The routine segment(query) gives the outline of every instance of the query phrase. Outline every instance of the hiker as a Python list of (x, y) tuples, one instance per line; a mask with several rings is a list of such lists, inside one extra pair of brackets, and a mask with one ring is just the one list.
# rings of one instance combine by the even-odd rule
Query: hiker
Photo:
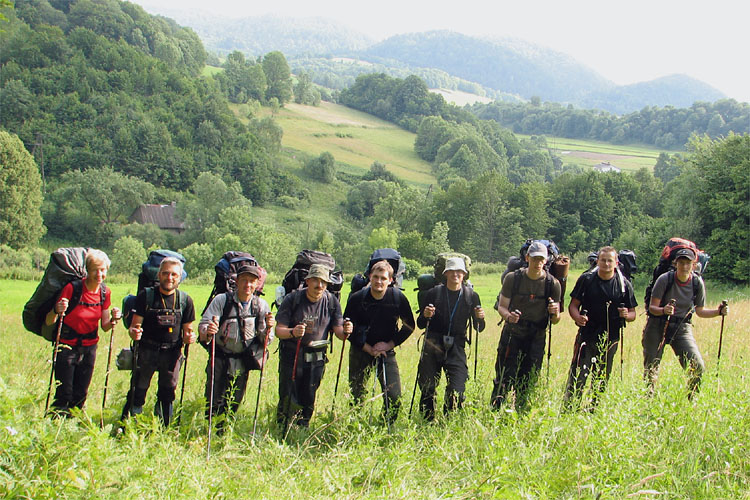
[[(236, 291), (229, 291), (216, 295), (203, 313), (198, 329), (201, 343), (208, 344), (214, 339), (218, 342), (215, 347), (215, 358), (211, 361), (210, 352), (206, 368), (207, 377), (205, 391), (207, 402), (213, 393), (213, 399), (207, 407), (207, 416), (210, 410), (214, 416), (228, 413), (235, 414), (244, 396), (250, 370), (259, 370), (265, 361), (263, 349), (266, 336), (274, 337), (272, 330), (275, 325), (275, 320), (266, 301), (254, 294), (260, 281), (261, 272), (258, 266), (244, 263), (237, 269), (236, 284)], [(213, 392), (211, 385), (213, 379)]]
[(364, 398), (366, 382), (374, 366), (384, 395), (383, 413), (388, 423), (393, 423), (397, 417), (400, 405), (401, 387), (400, 376), (394, 348), (402, 344), (411, 334), (415, 327), (414, 317), (408, 300), (397, 286), (391, 286), (394, 276), (394, 269), (386, 260), (377, 261), (369, 270), (369, 285), (349, 296), (344, 315), (351, 320), (353, 334), (348, 337), (351, 344), (349, 351), (349, 381), (354, 401), (360, 404)]
[[(311, 264), (305, 279), (306, 287), (294, 291), (286, 295), (276, 315), (276, 334), (279, 339), (279, 402), (277, 408), (277, 421), (286, 430), (291, 421), (302, 427), (308, 427), (314, 408), (316, 393), (325, 371), (326, 351), (329, 342), (328, 335), (331, 330), (340, 340), (346, 337), (339, 300), (327, 288), (331, 282), (330, 269), (323, 264)], [(351, 323), (348, 323), (346, 334), (351, 334)]]
[(441, 376), (441, 369), (446, 375), (446, 385), (444, 403), (444, 414), (462, 407), (468, 371), (465, 347), (467, 338), (466, 331), (470, 321), (475, 321), (477, 333), (483, 331), (485, 327), (484, 313), (479, 296), (464, 280), (468, 273), (463, 258), (453, 257), (446, 260), (443, 275), (446, 281), (432, 288), (427, 292), (424, 301), (427, 305), (421, 310), (417, 320), (418, 328), (426, 329), (423, 349), (418, 368), (418, 384), (421, 390), (420, 411), (427, 422), (435, 419), (435, 392)]
[[(693, 312), (702, 318), (710, 318), (728, 314), (728, 306), (720, 305), (715, 309), (705, 309), (705, 287), (702, 278), (693, 272), (696, 254), (692, 249), (683, 248), (676, 251), (674, 262), (675, 269), (667, 272), (658, 277), (652, 290), (648, 311), (649, 315), (643, 334), (642, 342), (644, 361), (644, 377), (647, 382), (649, 393), (653, 393), (659, 367), (665, 344), (670, 344), (683, 369), (687, 369), (689, 374), (688, 387), (688, 397), (692, 398), (699, 389), (701, 378), (705, 365), (694, 337), (691, 321)], [(673, 298), (675, 303), (669, 303)]]
[(121, 310), (114, 306), (110, 311), (111, 299), (111, 290), (103, 284), (111, 263), (107, 255), (102, 250), (90, 249), (85, 254), (86, 279), (72, 281), (63, 287), (53, 309), (45, 317), (46, 326), (54, 325), (60, 315), (64, 315), (60, 332), (60, 340), (55, 369), (55, 379), (58, 384), (52, 406), (53, 415), (68, 416), (72, 408), (82, 408), (85, 403), (95, 364), (97, 345), (99, 340), (98, 329), (100, 324), (103, 331), (111, 330), (121, 317)]
[(564, 409), (571, 409), (573, 405), (579, 403), (588, 378), (592, 377), (592, 388), (591, 409), (595, 408), (599, 396), (604, 391), (611, 372), (614, 357), (617, 352), (625, 322), (633, 322), (636, 317), (635, 308), (637, 304), (631, 282), (623, 276), (618, 265), (618, 253), (612, 246), (606, 246), (598, 250), (596, 264), (593, 269), (580, 276), (571, 294), (571, 301), (568, 307), (569, 314), (579, 328), (575, 341), (573, 356), (569, 372), (564, 398)]
[(561, 319), (560, 306), (561, 284), (545, 267), (549, 255), (547, 247), (540, 241), (533, 241), (524, 257), (529, 266), (507, 274), (503, 281), (497, 304), (497, 310), (505, 322), (498, 345), (493, 390), (491, 398), (491, 407), (495, 409), (501, 408), (510, 389), (515, 389), (515, 407), (518, 414), (528, 410), (528, 400), (537, 378), (543, 362), (546, 342), (546, 329), (549, 323), (557, 324)]
[(192, 324), (195, 318), (194, 303), (188, 294), (178, 289), (183, 271), (182, 262), (174, 257), (165, 257), (160, 263), (158, 271), (158, 286), (144, 288), (137, 296), (129, 333), (132, 340), (136, 342), (136, 362), (132, 373), (133, 380), (122, 415), (124, 421), (128, 416), (141, 414), (153, 373), (159, 371), (157, 398), (154, 412), (159, 416), (165, 426), (169, 425), (173, 411), (173, 403), (183, 357), (181, 350), (182, 344), (193, 344), (196, 339)]

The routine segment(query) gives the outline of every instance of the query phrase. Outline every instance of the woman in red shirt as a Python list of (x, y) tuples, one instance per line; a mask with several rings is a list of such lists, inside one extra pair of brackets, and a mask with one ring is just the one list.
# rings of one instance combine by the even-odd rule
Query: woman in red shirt
[(87, 252), (85, 259), (87, 277), (67, 284), (62, 290), (54, 308), (46, 315), (46, 325), (53, 325), (64, 313), (54, 377), (58, 383), (53, 404), (53, 413), (68, 416), (71, 408), (82, 408), (85, 403), (95, 364), (99, 323), (104, 331), (110, 330), (121, 316), (120, 310), (115, 307), (109, 310), (111, 302), (110, 291), (103, 283), (110, 265), (110, 261), (106, 254), (100, 250), (92, 249)]

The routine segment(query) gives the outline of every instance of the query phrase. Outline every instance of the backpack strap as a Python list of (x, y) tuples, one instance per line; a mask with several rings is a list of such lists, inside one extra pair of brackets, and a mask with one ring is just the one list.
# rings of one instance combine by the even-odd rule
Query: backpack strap
[(71, 298), (69, 299), (68, 308), (71, 311), (79, 304), (82, 296), (83, 290), (83, 279), (76, 279), (71, 282), (72, 290)]
[(522, 276), (522, 269), (524, 268), (519, 268), (513, 272), (513, 283), (511, 292), (511, 296), (509, 301), (508, 310), (511, 311), (514, 310), (511, 308), (513, 299), (517, 295), (520, 288), (520, 284)]

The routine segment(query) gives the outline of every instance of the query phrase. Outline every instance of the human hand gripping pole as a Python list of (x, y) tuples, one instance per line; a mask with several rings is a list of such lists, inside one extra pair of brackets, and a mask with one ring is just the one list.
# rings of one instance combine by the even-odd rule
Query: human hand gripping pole
[[(552, 334), (551, 336), (552, 328), (552, 320), (551, 315), (548, 311), (548, 332), (547, 353), (546, 376), (546, 382), (549, 383), (549, 368), (551, 360), (551, 348)], [(550, 297), (548, 297), (548, 306), (552, 305), (555, 301)]]
[(719, 371), (718, 369), (721, 356), (723, 337), (724, 323), (726, 314), (721, 314), (726, 310), (724, 309), (728, 306), (728, 302), (725, 298), (722, 302), (719, 308), (719, 312), (721, 316), (721, 322), (719, 343), (717, 357), (717, 376)]
[[(349, 334), (345, 332), (345, 337), (342, 341), (342, 345), (336, 379), (333, 397), (332, 406), (332, 414), (335, 410), (335, 404), (339, 382), (345, 347)], [(348, 318), (344, 318), (344, 324), (346, 328), (347, 323), (351, 323), (350, 318), (346, 317)]]
[[(209, 408), (208, 425), (207, 450), (207, 461), (210, 457), (210, 452), (212, 429), (213, 406), (215, 375), (215, 345), (217, 330), (216, 334), (212, 334), (210, 341), (211, 347), (210, 372)], [(212, 316), (212, 323), (218, 327), (219, 323), (219, 316)]]
[(271, 328), (269, 324), (273, 318), (272, 314), (270, 312), (266, 314), (266, 333), (264, 338), (263, 351), (263, 360), (260, 371), (258, 388), (257, 392), (253, 423), (252, 439), (254, 440), (256, 434), (259, 403), (266, 361), (267, 351)]
[(113, 338), (116, 325), (120, 318), (119, 309), (113, 308), (111, 312), (110, 321), (111, 324), (108, 357), (105, 376), (105, 380), (103, 392), (103, 397), (100, 415), (100, 428), (104, 428), (104, 422), (103, 415), (106, 403), (108, 387), (108, 382), (111, 364), (113, 345)]
[[(661, 341), (657, 349), (657, 356), (662, 357), (660, 353), (664, 346), (666, 342), (666, 338), (668, 329), (672, 314), (669, 314), (666, 318)], [(672, 313), (674, 312), (674, 307), (676, 303), (676, 299), (670, 299), (668, 304), (671, 308)]]
[(58, 321), (58, 326), (56, 332), (55, 343), (54, 341), (53, 348), (52, 361), (49, 382), (49, 387), (46, 401), (45, 406), (45, 416), (49, 410), (50, 399), (51, 397), (55, 371), (57, 355), (59, 347), (62, 327), (66, 311), (64, 310), (58, 314), (60, 314)]
[(177, 416), (177, 426), (179, 429), (181, 418), (183, 411), (183, 403), (185, 387), (187, 370), (189, 354), (190, 343), (185, 343), (184, 350), (184, 361), (182, 381), (180, 394), (179, 407), (179, 412)]
[[(413, 408), (413, 404), (415, 399), (416, 390), (418, 382), (419, 374), (419, 365), (421, 364), (424, 353), (426, 340), (426, 336), (429, 330), (432, 314), (426, 318), (427, 322), (424, 331), (422, 335), (422, 344), (420, 352), (419, 362), (417, 366), (417, 370), (415, 378), (411, 400), (409, 413), (409, 417), (411, 417)], [(434, 304), (428, 304), (428, 308), (434, 309)]]

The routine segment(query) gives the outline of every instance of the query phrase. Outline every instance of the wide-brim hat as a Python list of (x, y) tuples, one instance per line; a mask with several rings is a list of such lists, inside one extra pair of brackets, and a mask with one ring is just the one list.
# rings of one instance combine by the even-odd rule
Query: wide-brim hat
[(466, 275), (467, 272), (464, 261), (462, 258), (457, 257), (447, 258), (443, 273), (444, 275), (447, 271), (456, 270), (463, 271)]
[(322, 264), (312, 264), (309, 269), (305, 279), (318, 278), (328, 283), (331, 283), (330, 272), (329, 268)]

